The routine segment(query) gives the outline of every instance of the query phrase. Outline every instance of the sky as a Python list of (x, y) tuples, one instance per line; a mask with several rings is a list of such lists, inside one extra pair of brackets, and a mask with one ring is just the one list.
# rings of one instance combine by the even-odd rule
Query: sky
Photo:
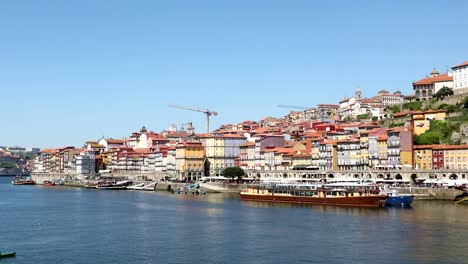
[(193, 122), (196, 132), (203, 133), (205, 129), (205, 116), (201, 113), (171, 108), (169, 104), (185, 105), (217, 111), (219, 115), (211, 118), (213, 130), (222, 124), (261, 119), (268, 116), (284, 116), (291, 110), (277, 105), (313, 107), (320, 103), (335, 103), (352, 95), (357, 85), (362, 89), (364, 98), (374, 96), (381, 89), (412, 94), (412, 82), (425, 77), (434, 67), (442, 72), (468, 59), (468, 22), (465, 18), (468, 1), (385, 1), (363, 0), (349, 1), (203, 0), (139, 1), (105, 0), (32, 1), (12, 0), (0, 2), (0, 104), (1, 110), (0, 145), (49, 148), (71, 145), (79, 147), (87, 141), (103, 137), (124, 138), (143, 126), (158, 133), (173, 124)]

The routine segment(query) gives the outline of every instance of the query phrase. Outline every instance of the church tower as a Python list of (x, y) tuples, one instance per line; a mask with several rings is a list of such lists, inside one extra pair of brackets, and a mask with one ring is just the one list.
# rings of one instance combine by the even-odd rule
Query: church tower
[(355, 91), (355, 99), (356, 101), (360, 101), (362, 98), (362, 92), (360, 88), (359, 87), (358, 85)]

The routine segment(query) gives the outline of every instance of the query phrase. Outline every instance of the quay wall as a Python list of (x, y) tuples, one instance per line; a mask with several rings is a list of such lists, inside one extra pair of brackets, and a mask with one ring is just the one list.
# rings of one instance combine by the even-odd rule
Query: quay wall
[[(413, 186), (409, 187), (400, 187), (396, 188), (401, 194), (410, 194), (415, 195), (415, 199), (453, 200), (458, 195), (462, 193), (461, 191), (449, 188), (438, 188), (418, 187)], [(41, 184), (45, 181), (63, 180), (66, 186), (84, 187), (86, 182), (83, 175), (56, 173), (32, 173), (31, 178), (39, 184)], [(214, 183), (200, 183), (200, 190), (201, 190), (207, 193), (226, 192), (238, 192), (245, 188), (246, 184)], [(158, 182), (154, 191), (168, 191), (168, 186), (172, 189), (179, 189), (187, 185), (186, 183), (176, 183), (153, 180)], [(133, 177), (127, 177), (119, 176), (119, 178), (126, 178), (134, 180), (136, 182), (149, 179), (150, 178), (141, 178), (141, 175), (133, 175)]]
[(459, 190), (451, 188), (439, 188), (417, 187), (398, 187), (397, 189), (400, 194), (410, 194), (414, 195), (416, 200), (452, 200), (458, 195), (462, 194), (463, 192)]

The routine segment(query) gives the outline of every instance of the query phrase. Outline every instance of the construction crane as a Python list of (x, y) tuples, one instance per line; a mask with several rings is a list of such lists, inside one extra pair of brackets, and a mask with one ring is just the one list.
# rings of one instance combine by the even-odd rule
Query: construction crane
[(306, 110), (311, 108), (309, 107), (296, 106), (292, 105), (279, 105), (277, 106), (281, 108), (286, 108), (299, 109)]
[(207, 134), (211, 133), (210, 132), (210, 116), (217, 116), (218, 114), (218, 112), (200, 108), (186, 106), (174, 105), (167, 105), (170, 107), (182, 109), (192, 111), (200, 112), (205, 114), (206, 116), (206, 124)]

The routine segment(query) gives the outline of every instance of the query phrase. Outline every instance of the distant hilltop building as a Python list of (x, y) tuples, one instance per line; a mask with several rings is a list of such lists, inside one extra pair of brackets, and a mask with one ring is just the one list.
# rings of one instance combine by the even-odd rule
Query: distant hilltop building
[(468, 93), (468, 60), (463, 63), (452, 67), (453, 83), (453, 87), (455, 95), (456, 94)]
[(427, 77), (413, 83), (414, 96), (418, 99), (422, 100), (426, 100), (432, 98), (432, 95), (438, 92), (443, 87), (453, 88), (453, 78), (452, 73), (448, 72), (443, 74), (439, 74), (439, 72), (434, 68), (431, 72), (429, 77)]
[(366, 116), (369, 118), (373, 117), (380, 118), (384, 117), (385, 113), (385, 108), (389, 106), (403, 104), (403, 97), (400, 91), (398, 91), (391, 93), (384, 89), (378, 92), (378, 95), (370, 98), (363, 98), (361, 89), (357, 87), (354, 94), (354, 97), (342, 99), (339, 103), (339, 110), (340, 118), (343, 119), (350, 117), (356, 118), (360, 116)]

